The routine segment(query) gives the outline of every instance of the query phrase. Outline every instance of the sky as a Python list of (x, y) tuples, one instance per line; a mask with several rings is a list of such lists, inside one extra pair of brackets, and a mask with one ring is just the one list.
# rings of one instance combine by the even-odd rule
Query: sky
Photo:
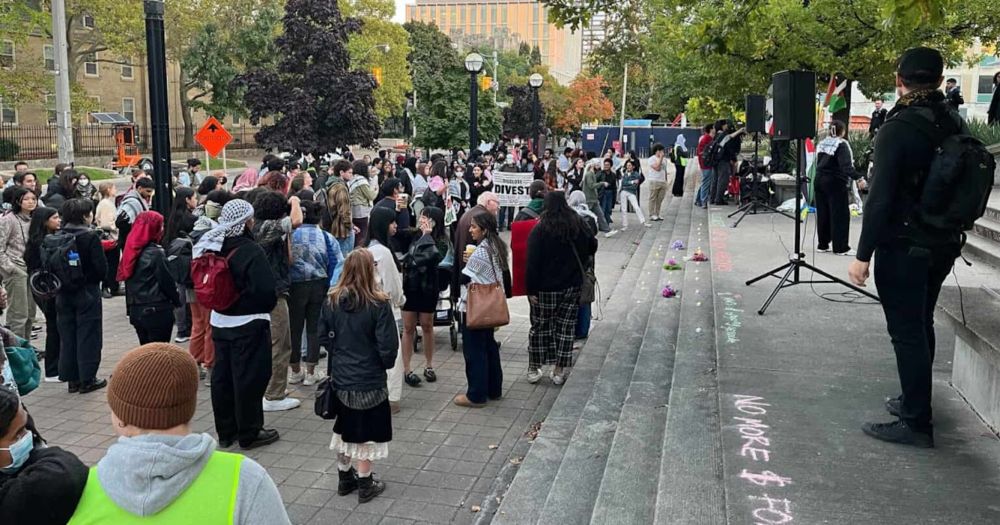
[(405, 20), (405, 5), (412, 5), (414, 1), (410, 0), (395, 0), (395, 14), (391, 21), (402, 24)]

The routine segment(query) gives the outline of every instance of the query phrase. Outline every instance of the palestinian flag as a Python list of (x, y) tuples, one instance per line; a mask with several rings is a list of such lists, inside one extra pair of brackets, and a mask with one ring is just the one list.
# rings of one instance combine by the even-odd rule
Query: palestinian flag
[(804, 195), (803, 209), (807, 209), (814, 201), (816, 177), (816, 163), (817, 157), (816, 146), (811, 138), (806, 138), (804, 144), (806, 168), (806, 176), (808, 180)]
[(837, 112), (846, 108), (847, 104), (843, 92), (847, 85), (847, 79), (843, 80), (840, 84), (836, 84), (836, 75), (831, 75), (831, 77), (826, 96), (823, 104), (831, 116)]

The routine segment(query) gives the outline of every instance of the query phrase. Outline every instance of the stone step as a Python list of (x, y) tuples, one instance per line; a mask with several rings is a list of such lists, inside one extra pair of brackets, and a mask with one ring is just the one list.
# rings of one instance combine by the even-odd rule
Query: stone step
[(653, 523), (660, 524), (696, 523), (700, 525), (726, 524), (724, 479), (722, 468), (722, 447), (717, 362), (716, 325), (725, 313), (715, 311), (711, 245), (707, 212), (698, 209), (692, 219), (692, 235), (709, 256), (709, 263), (688, 263), (681, 292), (681, 312), (666, 426), (662, 443), (662, 457)]
[(967, 242), (963, 250), (964, 254), (1000, 270), (1000, 221), (985, 216), (975, 223), (974, 228), (968, 237)]
[[(655, 506), (648, 504), (656, 498), (657, 484), (650, 481), (658, 478), (662, 456), (661, 445), (666, 424), (673, 363), (677, 343), (681, 304), (680, 298), (665, 299), (658, 294), (667, 283), (680, 288), (685, 281), (686, 271), (664, 271), (659, 268), (659, 277), (647, 325), (620, 413), (591, 519), (591, 524), (620, 523), (651, 523), (654, 515)], [(672, 256), (687, 268), (694, 268), (682, 259), (689, 251), (671, 250), (672, 241), (681, 240), (692, 250), (691, 224), (693, 208), (693, 191), (689, 191), (681, 201), (672, 236), (657, 245), (660, 265)]]
[(571, 438), (540, 517), (540, 523), (584, 523), (590, 520), (594, 503), (599, 491), (608, 456), (616, 431), (626, 395), (654, 302), (658, 297), (659, 278), (662, 273), (662, 256), (673, 235), (673, 229), (681, 209), (690, 214), (690, 205), (676, 205), (678, 199), (672, 199), (654, 245), (641, 272), (632, 274), (631, 304), (614, 340), (608, 349), (606, 360), (593, 384), (593, 389)]
[[(506, 491), (499, 491), (498, 495), (502, 500), (492, 519), (492, 523), (505, 524), (537, 523), (567, 448), (607, 356), (609, 349), (633, 303), (635, 280), (620, 278), (610, 294), (604, 308), (605, 316), (594, 323), (590, 337), (578, 357), (571, 375), (562, 387), (538, 435)], [(639, 275), (647, 263), (653, 248), (666, 225), (666, 221), (657, 223), (645, 232), (622, 275)]]
[[(996, 221), (1000, 222), (1000, 203), (995, 202), (991, 198), (991, 200), (987, 207), (984, 217)], [(994, 194), (1000, 194), (1000, 188), (995, 188)]]

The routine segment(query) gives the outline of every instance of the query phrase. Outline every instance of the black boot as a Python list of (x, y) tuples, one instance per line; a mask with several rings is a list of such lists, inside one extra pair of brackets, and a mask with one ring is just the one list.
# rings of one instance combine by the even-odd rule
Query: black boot
[(79, 386), (79, 393), (84, 394), (88, 393), (104, 388), (107, 384), (107, 380), (103, 379), (96, 379), (87, 381), (81, 382)]
[(871, 437), (884, 441), (900, 444), (909, 445), (921, 448), (934, 448), (933, 433), (933, 429), (930, 427), (920, 430), (913, 428), (901, 419), (890, 423), (865, 423), (862, 427), (862, 431)]
[(371, 473), (366, 477), (358, 477), (358, 489), (359, 503), (366, 503), (382, 493), (386, 487), (385, 483), (379, 480), (374, 479), (373, 474)]
[(77, 393), (79, 392), (80, 384), (78, 381), (70, 381), (67, 383), (68, 389), (68, 393)]
[(338, 495), (345, 496), (353, 492), (358, 489), (359, 483), (356, 470), (352, 467), (349, 471), (338, 471), (339, 475)]

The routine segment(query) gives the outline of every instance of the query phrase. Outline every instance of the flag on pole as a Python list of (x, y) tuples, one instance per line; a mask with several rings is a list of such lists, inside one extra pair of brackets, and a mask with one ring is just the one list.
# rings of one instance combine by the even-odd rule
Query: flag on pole
[(817, 157), (816, 146), (811, 138), (805, 138), (805, 153), (807, 185), (807, 190), (805, 193), (806, 200), (803, 204), (806, 210), (814, 201), (816, 177), (816, 163)]
[(845, 79), (836, 85), (836, 75), (831, 75), (831, 79), (829, 84), (826, 97), (823, 104), (827, 109), (828, 113), (831, 115), (847, 107), (846, 100), (842, 94), (847, 85), (847, 80)]

